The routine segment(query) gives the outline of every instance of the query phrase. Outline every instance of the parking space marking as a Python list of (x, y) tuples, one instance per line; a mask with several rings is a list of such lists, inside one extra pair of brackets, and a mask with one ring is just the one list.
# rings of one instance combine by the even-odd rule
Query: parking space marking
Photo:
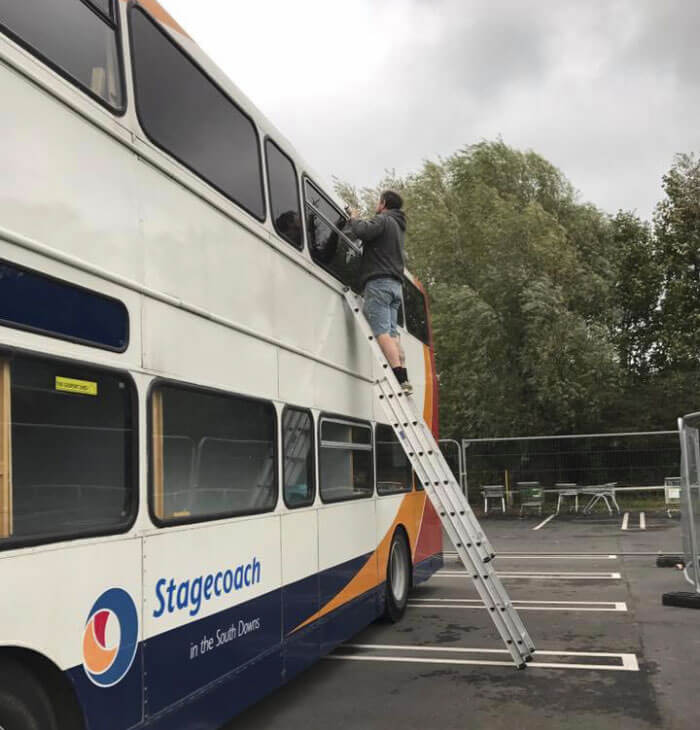
[(553, 513), (539, 524), (532, 528), (532, 530), (538, 530), (545, 526), (546, 524), (556, 516), (556, 513)]
[[(512, 599), (512, 606), (518, 610), (598, 612), (627, 612), (627, 606), (626, 602), (582, 601), (558, 601), (524, 600)], [(424, 598), (412, 598), (407, 602), (409, 608), (456, 609), (464, 608), (485, 609), (483, 602), (479, 599)]]
[[(513, 668), (513, 662), (462, 658), (458, 655), (480, 654), (493, 655), (509, 654), (508, 649), (494, 649), (380, 644), (345, 644), (326, 658), (338, 660), (389, 662), (427, 664), (506, 666)], [(554, 657), (573, 657), (617, 660), (615, 664), (548, 662), (530, 661), (527, 668), (594, 670), (609, 671), (640, 671), (636, 654), (626, 653), (590, 652), (538, 650), (535, 654), (535, 659), (541, 656)], [(414, 657), (381, 655), (369, 653), (378, 651), (391, 652), (410, 652), (418, 654), (425, 652), (433, 652), (448, 655), (443, 657), (418, 656)], [(350, 650), (361, 653), (343, 654), (342, 650)]]
[[(524, 572), (499, 571), (496, 572), (500, 578), (520, 579), (565, 580), (577, 579), (582, 580), (620, 580), (622, 575), (618, 572)], [(465, 571), (453, 571), (444, 569), (435, 573), (432, 578), (444, 578), (470, 575)]]
[[(536, 559), (551, 560), (616, 560), (619, 556), (616, 554), (568, 554), (564, 553), (560, 554), (519, 554), (499, 553), (497, 559), (507, 560), (522, 559), (532, 560)], [(442, 552), (443, 557), (458, 558), (457, 552)]]
[(646, 530), (646, 521), (645, 512), (641, 511), (639, 517), (639, 524), (640, 530)]
[(621, 527), (622, 530), (627, 530), (628, 528), (629, 516), (629, 512), (625, 512), (623, 516)]

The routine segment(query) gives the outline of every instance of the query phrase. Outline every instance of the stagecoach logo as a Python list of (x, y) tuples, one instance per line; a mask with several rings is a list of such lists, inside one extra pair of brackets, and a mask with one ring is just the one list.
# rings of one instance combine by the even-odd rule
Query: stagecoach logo
[(83, 665), (88, 678), (99, 687), (110, 687), (118, 683), (127, 674), (134, 660), (138, 643), (138, 613), (133, 600), (127, 592), (120, 588), (110, 588), (97, 599), (88, 616), (83, 637)]

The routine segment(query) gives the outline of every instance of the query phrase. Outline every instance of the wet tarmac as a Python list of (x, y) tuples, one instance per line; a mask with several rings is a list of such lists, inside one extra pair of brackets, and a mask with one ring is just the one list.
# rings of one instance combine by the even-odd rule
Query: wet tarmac
[(661, 593), (690, 588), (678, 570), (655, 568), (655, 554), (681, 552), (680, 522), (662, 513), (630, 512), (623, 529), (624, 515), (559, 515), (540, 526), (547, 516), (522, 519), (488, 516), (481, 521), (498, 553), (496, 566), (538, 649), (532, 663), (524, 671), (515, 670), (474, 589), (446, 540), (444, 569), (412, 592), (406, 615), (399, 624), (375, 623), (334, 653), (227, 725), (226, 730), (404, 729), (619, 730), (657, 728), (696, 730), (700, 725), (700, 611), (661, 606)]

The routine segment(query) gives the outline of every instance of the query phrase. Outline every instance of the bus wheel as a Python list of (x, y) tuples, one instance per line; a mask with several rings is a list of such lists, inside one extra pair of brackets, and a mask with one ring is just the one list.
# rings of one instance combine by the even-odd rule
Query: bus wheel
[(0, 730), (57, 730), (56, 720), (46, 691), (22, 665), (13, 661), (3, 661), (0, 665)]
[(406, 608), (411, 581), (410, 576), (411, 564), (410, 555), (407, 541), (403, 531), (397, 530), (392, 539), (387, 567), (385, 614), (390, 621), (397, 622), (402, 618)]

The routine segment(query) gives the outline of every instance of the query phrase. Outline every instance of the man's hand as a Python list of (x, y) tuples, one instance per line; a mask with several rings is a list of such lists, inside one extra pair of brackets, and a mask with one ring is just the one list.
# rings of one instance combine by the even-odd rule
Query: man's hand
[(359, 209), (352, 208), (348, 206), (346, 210), (350, 219), (355, 219), (360, 218), (361, 213), (360, 213)]

